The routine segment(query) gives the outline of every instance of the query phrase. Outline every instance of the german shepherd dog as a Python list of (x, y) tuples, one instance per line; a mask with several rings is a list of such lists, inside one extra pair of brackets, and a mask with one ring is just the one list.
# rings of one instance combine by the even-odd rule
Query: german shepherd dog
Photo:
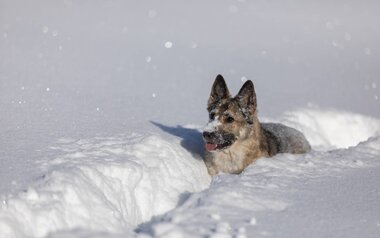
[(280, 153), (292, 153), (297, 154), (309, 152), (311, 148), (308, 142), (302, 133), (294, 129), (281, 124), (269, 123), (260, 123), (257, 117), (257, 101), (253, 83), (250, 80), (246, 81), (236, 96), (232, 98), (223, 77), (218, 74), (212, 87), (211, 94), (208, 101), (209, 122), (204, 129), (203, 136), (205, 143), (205, 161), (209, 174), (213, 176), (220, 172), (238, 174), (242, 172), (245, 168), (260, 157), (270, 157)]

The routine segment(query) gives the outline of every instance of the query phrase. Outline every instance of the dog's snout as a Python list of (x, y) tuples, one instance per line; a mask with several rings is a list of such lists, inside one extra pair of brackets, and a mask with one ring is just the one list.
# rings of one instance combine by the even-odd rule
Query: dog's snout
[(203, 131), (203, 135), (204, 139), (208, 140), (209, 139), (213, 138), (215, 133), (213, 132), (209, 132), (205, 131), (204, 133)]

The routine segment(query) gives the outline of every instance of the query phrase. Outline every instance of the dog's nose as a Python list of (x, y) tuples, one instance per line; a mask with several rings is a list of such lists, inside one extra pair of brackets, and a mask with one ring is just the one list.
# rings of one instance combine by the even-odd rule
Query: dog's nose
[(213, 132), (209, 132), (205, 131), (204, 133), (203, 131), (203, 135), (204, 139), (209, 140), (207, 139), (211, 139), (214, 135), (214, 133)]

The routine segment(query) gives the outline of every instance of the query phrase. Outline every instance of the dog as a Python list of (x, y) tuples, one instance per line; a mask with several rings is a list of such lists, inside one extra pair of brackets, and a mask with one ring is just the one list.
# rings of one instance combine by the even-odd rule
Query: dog
[(311, 150), (310, 144), (301, 132), (297, 130), (281, 124), (269, 123), (260, 123), (257, 116), (257, 99), (253, 83), (249, 80), (245, 82), (239, 92), (235, 97), (231, 97), (223, 76), (218, 75), (213, 84), (207, 107), (209, 114), (209, 121), (203, 132), (203, 137), (205, 144), (205, 163), (209, 173), (212, 177), (220, 172), (235, 174), (240, 174), (246, 167), (259, 158), (264, 157), (271, 157), (279, 153), (289, 153), (298, 154), (305, 153)]

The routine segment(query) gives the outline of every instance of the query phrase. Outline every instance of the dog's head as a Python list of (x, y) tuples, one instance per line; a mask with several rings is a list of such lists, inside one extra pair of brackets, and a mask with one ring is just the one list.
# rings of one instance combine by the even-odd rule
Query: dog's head
[(253, 83), (249, 80), (245, 82), (239, 92), (235, 97), (231, 97), (225, 81), (221, 75), (218, 75), (214, 82), (208, 102), (209, 122), (204, 129), (203, 136), (205, 143), (206, 150), (210, 152), (214, 151), (227, 149), (229, 147), (239, 140), (243, 140), (247, 138), (253, 126), (257, 121), (256, 112), (257, 101)]

